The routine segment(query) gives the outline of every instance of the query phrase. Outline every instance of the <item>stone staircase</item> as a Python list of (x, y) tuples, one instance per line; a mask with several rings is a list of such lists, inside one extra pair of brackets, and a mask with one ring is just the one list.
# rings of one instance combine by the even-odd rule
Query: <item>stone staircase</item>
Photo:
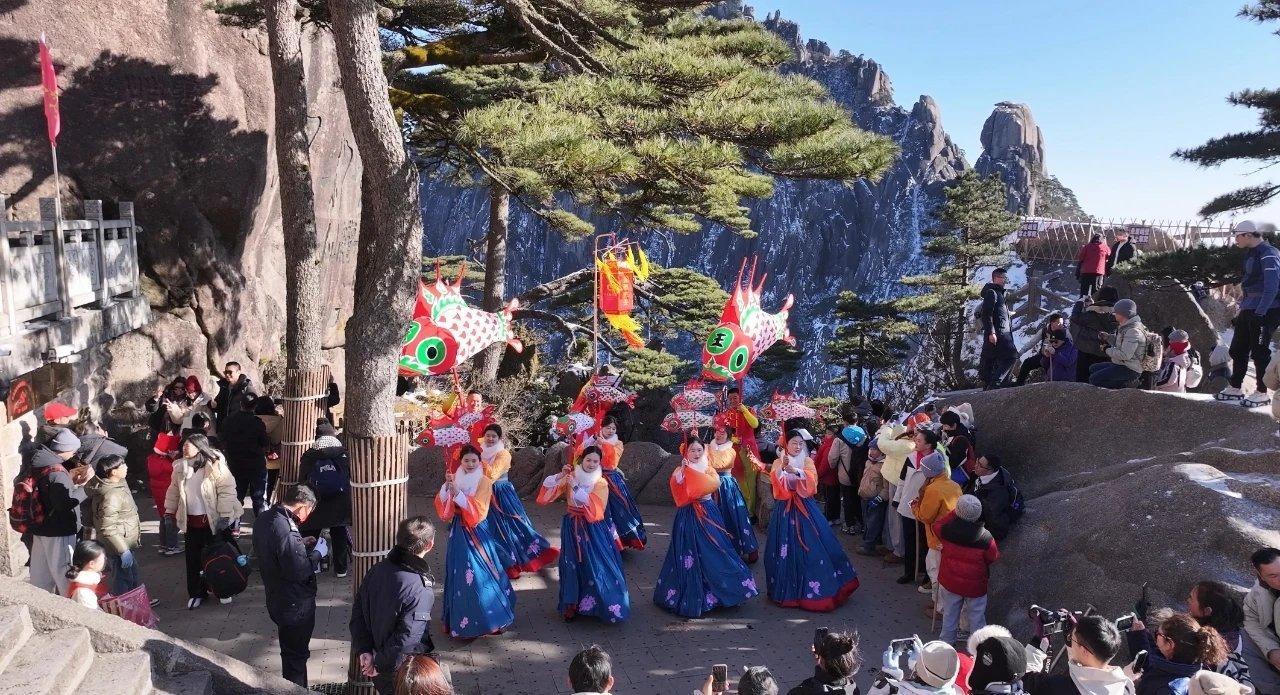
[(0, 695), (176, 695), (213, 695), (213, 684), (210, 672), (200, 671), (153, 680), (150, 655), (142, 650), (120, 653), (98, 653), (94, 650), (89, 630), (84, 627), (67, 627), (45, 632), (36, 632), (28, 607), (20, 605), (0, 606)]

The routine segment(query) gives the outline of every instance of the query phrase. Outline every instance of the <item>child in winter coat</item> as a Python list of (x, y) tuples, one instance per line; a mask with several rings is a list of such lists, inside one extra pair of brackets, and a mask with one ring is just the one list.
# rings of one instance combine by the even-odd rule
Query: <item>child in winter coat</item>
[(102, 581), (106, 560), (104, 548), (99, 543), (89, 540), (81, 540), (75, 545), (71, 563), (66, 574), (67, 578), (71, 580), (67, 590), (67, 597), (88, 608), (99, 610), (99, 601), (107, 595), (107, 585)]
[[(1273, 338), (1273, 348), (1270, 361), (1264, 374), (1263, 381), (1266, 386), (1272, 391), (1280, 391), (1280, 331), (1278, 331), (1275, 338)], [(1280, 422), (1280, 399), (1273, 399), (1271, 407), (1273, 418)]]
[(158, 433), (153, 444), (153, 449), (147, 458), (147, 468), (149, 487), (160, 519), (160, 531), (159, 554), (164, 555), (177, 555), (183, 552), (178, 533), (178, 527), (172, 519), (167, 518), (164, 512), (165, 499), (172, 477), (174, 461), (179, 453), (181, 438), (177, 432), (179, 426), (170, 424), (168, 430)]
[(1165, 392), (1182, 393), (1186, 392), (1188, 371), (1191, 366), (1189, 336), (1186, 331), (1179, 329), (1171, 332), (1164, 353), (1161, 370), (1157, 373), (1155, 390)]

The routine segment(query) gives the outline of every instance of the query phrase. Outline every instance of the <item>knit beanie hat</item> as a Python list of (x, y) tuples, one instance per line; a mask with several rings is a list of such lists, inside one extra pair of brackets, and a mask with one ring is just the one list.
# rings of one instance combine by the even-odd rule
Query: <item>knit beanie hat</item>
[(1248, 695), (1253, 692), (1253, 688), (1248, 688), (1226, 675), (1211, 671), (1201, 670), (1194, 674), (1189, 680), (1188, 695)]
[(69, 430), (64, 428), (59, 428), (56, 433), (48, 443), (48, 448), (55, 453), (64, 453), (75, 452), (79, 450), (81, 443), (79, 438)]
[(992, 683), (1001, 683), (1010, 684), (1018, 682), (1026, 673), (1027, 667), (1024, 646), (1012, 637), (999, 636), (989, 638), (980, 643), (974, 656), (974, 664), (968, 680), (971, 691), (980, 692)]
[(336, 428), (326, 419), (321, 418), (317, 420), (315, 432), (315, 437), (324, 437), (322, 436), (336, 437), (337, 433)]
[(944, 642), (935, 640), (924, 645), (919, 656), (915, 669), (915, 676), (922, 682), (935, 688), (941, 688), (953, 684), (959, 671), (959, 659), (954, 647)]
[(971, 522), (975, 522), (981, 519), (982, 513), (982, 503), (976, 496), (965, 494), (958, 498), (955, 510), (957, 517), (963, 520)]
[(934, 451), (923, 458), (920, 462), (920, 470), (925, 473), (928, 478), (933, 478), (942, 475), (946, 469), (946, 461), (939, 452)]
[(1184, 330), (1180, 329), (1176, 329), (1169, 334), (1169, 342), (1189, 342), (1189, 334)]
[(1115, 313), (1123, 314), (1131, 318), (1137, 315), (1137, 305), (1132, 299), (1122, 299), (1114, 303), (1114, 309)]

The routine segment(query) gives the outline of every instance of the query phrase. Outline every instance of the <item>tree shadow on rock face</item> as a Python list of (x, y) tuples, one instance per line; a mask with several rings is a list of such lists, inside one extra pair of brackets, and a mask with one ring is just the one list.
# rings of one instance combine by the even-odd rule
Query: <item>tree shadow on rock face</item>
[[(216, 312), (218, 320), (204, 322), (212, 348), (219, 352), (231, 344), (241, 325), (238, 319), (245, 282), (238, 260), (264, 188), (267, 134), (244, 129), (237, 119), (217, 117), (209, 104), (220, 81), (216, 75), (203, 76), (176, 71), (172, 66), (103, 51), (89, 66), (75, 69), (60, 79), (66, 86), (60, 96), (62, 131), (59, 140), (59, 164), (65, 177), (83, 198), (132, 200), (144, 232), (140, 237), (142, 267), (168, 290), (168, 296), (189, 299), (197, 287), (208, 288), (213, 304), (196, 307), (205, 317)], [(29, 105), (0, 116), (0, 131), (10, 135), (9, 145), (0, 155), (0, 175), (22, 166), (35, 174), (14, 196), (14, 203), (23, 203), (52, 172), (40, 100), (33, 96)], [(5, 64), (35, 52), (36, 43), (0, 39), (0, 76), (14, 73)], [(0, 89), (27, 87), (23, 84), (7, 84), (0, 77)]]

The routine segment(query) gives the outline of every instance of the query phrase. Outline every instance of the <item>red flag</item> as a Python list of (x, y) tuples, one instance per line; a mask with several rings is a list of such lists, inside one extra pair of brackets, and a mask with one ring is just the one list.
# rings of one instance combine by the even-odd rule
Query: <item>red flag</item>
[(56, 75), (50, 53), (43, 32), (39, 44), (39, 53), (42, 83), (44, 98), (44, 111), (46, 118), (48, 135), (51, 145), (56, 146), (56, 141), (60, 131), (60, 119)]

